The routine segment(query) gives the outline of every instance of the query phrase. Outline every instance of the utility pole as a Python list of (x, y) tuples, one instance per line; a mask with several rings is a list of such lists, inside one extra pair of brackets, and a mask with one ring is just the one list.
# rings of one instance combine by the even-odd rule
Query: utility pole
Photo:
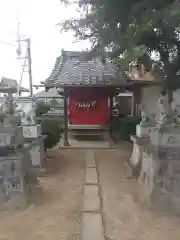
[[(32, 78), (32, 67), (31, 50), (31, 43), (30, 38), (21, 39), (25, 37), (26, 36), (21, 35), (20, 32), (20, 25), (19, 12), (17, 7), (18, 28), (17, 29), (17, 39), (18, 47), (17, 51), (18, 57), (19, 60), (24, 59), (24, 62), (21, 76), (20, 81), (20, 85), (21, 85), (23, 74), (25, 70), (25, 67), (28, 67), (29, 83), (29, 89), (30, 97), (34, 96), (33, 95)], [(26, 49), (26, 53), (25, 57), (21, 57), (21, 42), (25, 42), (27, 44)]]
[[(21, 86), (23, 75), (25, 71), (25, 68), (28, 67), (29, 83), (29, 89), (30, 97), (34, 96), (33, 95), (32, 77), (32, 67), (31, 50), (31, 43), (30, 38), (26, 38), (25, 36), (20, 34), (20, 26), (19, 13), (17, 8), (17, 16), (18, 20), (17, 33), (11, 35), (15, 35), (17, 36), (17, 40), (16, 41), (18, 45), (19, 46), (9, 43), (10, 42), (1, 41), (0, 39), (0, 43), (8, 45), (13, 47), (17, 47), (16, 52), (18, 56), (18, 60), (24, 60), (24, 62), (22, 66), (22, 70), (20, 78), (20, 80), (17, 93), (17, 98), (19, 94), (19, 90)], [(25, 42), (27, 44), (26, 48), (26, 52), (25, 56), (21, 56), (22, 52), (21, 51), (21, 42)], [(21, 67), (21, 62), (20, 65)]]
[(32, 81), (32, 67), (31, 52), (31, 42), (29, 37), (26, 41), (27, 41), (27, 54), (28, 66), (29, 82), (29, 92), (31, 97), (33, 96), (33, 92)]
[[(30, 97), (34, 96), (33, 95), (32, 77), (32, 66), (31, 51), (31, 43), (30, 38), (26, 38), (28, 39), (21, 39), (20, 38), (19, 43), (21, 42), (25, 42), (27, 44), (26, 49), (27, 49), (27, 53), (26, 53), (25, 57), (21, 57), (21, 53), (20, 44), (18, 44), (19, 48), (18, 46), (17, 52), (19, 56), (19, 60), (24, 59), (25, 59), (25, 66), (28, 67), (29, 83), (29, 89)], [(23, 73), (25, 69), (23, 64), (23, 71), (22, 69)], [(22, 80), (21, 78), (20, 82), (20, 84)]]

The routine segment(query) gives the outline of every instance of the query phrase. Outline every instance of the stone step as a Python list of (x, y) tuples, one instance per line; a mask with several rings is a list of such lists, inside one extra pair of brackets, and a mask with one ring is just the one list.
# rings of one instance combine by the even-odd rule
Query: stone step
[(81, 236), (80, 240), (105, 240), (103, 231), (102, 218), (100, 214), (98, 213), (83, 213), (82, 220), (82, 227)]
[(98, 186), (96, 185), (85, 185), (84, 194), (84, 202), (83, 211), (88, 212), (100, 212), (100, 200), (98, 190)]
[(89, 184), (89, 185), (93, 184), (97, 184), (98, 182), (97, 177), (97, 173), (96, 168), (86, 168), (85, 180), (85, 184)]
[(89, 167), (94, 167), (95, 168), (96, 167), (94, 154), (93, 151), (89, 150), (87, 153), (86, 158), (86, 165), (87, 169)]

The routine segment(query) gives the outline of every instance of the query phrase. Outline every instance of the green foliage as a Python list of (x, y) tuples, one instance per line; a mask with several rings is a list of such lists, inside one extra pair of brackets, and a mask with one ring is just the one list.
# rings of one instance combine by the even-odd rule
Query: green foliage
[(113, 134), (114, 140), (119, 141), (130, 141), (130, 136), (136, 134), (136, 125), (139, 124), (140, 120), (140, 117), (136, 117), (128, 116), (129, 117), (122, 118), (116, 117), (118, 118), (114, 119), (113, 128)]
[(37, 104), (36, 111), (36, 117), (40, 117), (42, 115), (46, 113), (50, 110), (51, 106), (43, 102), (41, 102)]
[(51, 149), (58, 144), (59, 141), (61, 136), (62, 123), (58, 120), (52, 119), (43, 119), (41, 123), (43, 135), (47, 135), (47, 137), (44, 142), (44, 148), (46, 152), (49, 149)]
[(140, 122), (140, 118), (136, 117), (127, 117), (125, 118), (120, 120), (119, 123), (119, 129), (118, 129), (120, 140), (129, 141), (131, 135), (135, 135), (136, 133), (136, 125)]
[[(174, 0), (120, 0), (93, 0), (89, 1), (85, 0), (77, 0), (81, 14), (78, 19), (69, 19), (61, 23), (61, 29), (66, 31), (71, 30), (75, 31), (75, 36), (79, 39), (87, 39), (91, 41), (93, 50), (101, 51), (109, 49), (113, 53), (112, 57), (119, 68), (126, 69), (133, 60), (137, 65), (143, 63), (147, 68), (153, 64), (151, 63), (157, 62), (158, 70), (163, 73), (163, 78), (167, 80), (166, 82), (169, 87), (177, 87), (180, 82), (179, 76), (180, 70), (180, 1)], [(68, 4), (72, 4), (75, 0), (60, 0)], [(155, 56), (152, 62), (152, 53), (154, 53)], [(172, 84), (173, 81), (177, 83)]]
[(47, 136), (44, 142), (44, 148), (46, 152), (48, 149), (52, 149), (55, 145), (56, 146), (60, 139), (61, 135), (62, 124), (59, 120), (53, 119), (48, 119), (44, 117), (42, 115), (45, 114), (48, 112), (51, 107), (51, 106), (42, 102), (42, 103), (37, 104), (36, 112), (36, 116), (39, 117), (41, 117), (42, 116), (42, 118), (40, 121), (42, 129), (42, 134)]

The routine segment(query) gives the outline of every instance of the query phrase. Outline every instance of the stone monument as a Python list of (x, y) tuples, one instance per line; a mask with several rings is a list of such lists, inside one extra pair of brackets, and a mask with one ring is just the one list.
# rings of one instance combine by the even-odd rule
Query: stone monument
[(160, 97), (158, 103), (160, 114), (160, 118), (155, 127), (152, 127), (151, 130), (149, 140), (145, 142), (141, 142), (142, 151), (141, 158), (141, 169), (139, 179), (140, 189), (140, 199), (147, 203), (154, 208), (165, 210), (170, 210), (176, 213), (180, 214), (180, 147), (180, 122), (175, 110), (177, 108), (172, 106), (173, 104), (168, 102), (168, 97), (164, 92)]
[(30, 103), (25, 107), (24, 112), (22, 116), (22, 120), (23, 134), (25, 142), (30, 142), (32, 143), (32, 147), (30, 151), (33, 167), (40, 168), (43, 166), (44, 158), (44, 136), (42, 136), (41, 131), (41, 125), (36, 123), (36, 116), (35, 111), (36, 107), (36, 103), (31, 99)]
[(3, 86), (1, 83), (0, 86), (0, 93), (6, 93), (4, 104), (1, 109), (0, 114), (0, 198), (1, 206), (7, 208), (11, 207), (16, 208), (20, 208), (26, 206), (32, 198), (34, 191), (38, 189), (38, 182), (34, 171), (32, 165), (31, 158), (29, 152), (30, 145), (24, 146), (24, 141), (22, 129), (22, 126), (19, 125), (19, 121), (17, 121), (17, 116), (14, 115), (13, 101), (12, 94), (17, 92), (15, 88)]

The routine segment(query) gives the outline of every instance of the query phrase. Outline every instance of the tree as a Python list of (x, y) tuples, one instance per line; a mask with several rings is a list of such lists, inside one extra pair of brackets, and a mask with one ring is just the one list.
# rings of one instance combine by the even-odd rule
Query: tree
[[(67, 31), (72, 29), (75, 33), (75, 37), (79, 39), (89, 39), (92, 44), (92, 50), (99, 51), (109, 50), (113, 53), (112, 57), (119, 68), (123, 69), (127, 67), (130, 62), (135, 61), (137, 65), (142, 64), (147, 68), (152, 67), (152, 60), (156, 63), (156, 67), (163, 72), (166, 85), (169, 88), (177, 87), (179, 85), (180, 65), (180, 2), (175, 0), (108, 0), (77, 0), (81, 14), (79, 19), (69, 19), (61, 23), (61, 30)], [(74, 0), (62, 0), (62, 2), (66, 2), (66, 4), (72, 4)]]

